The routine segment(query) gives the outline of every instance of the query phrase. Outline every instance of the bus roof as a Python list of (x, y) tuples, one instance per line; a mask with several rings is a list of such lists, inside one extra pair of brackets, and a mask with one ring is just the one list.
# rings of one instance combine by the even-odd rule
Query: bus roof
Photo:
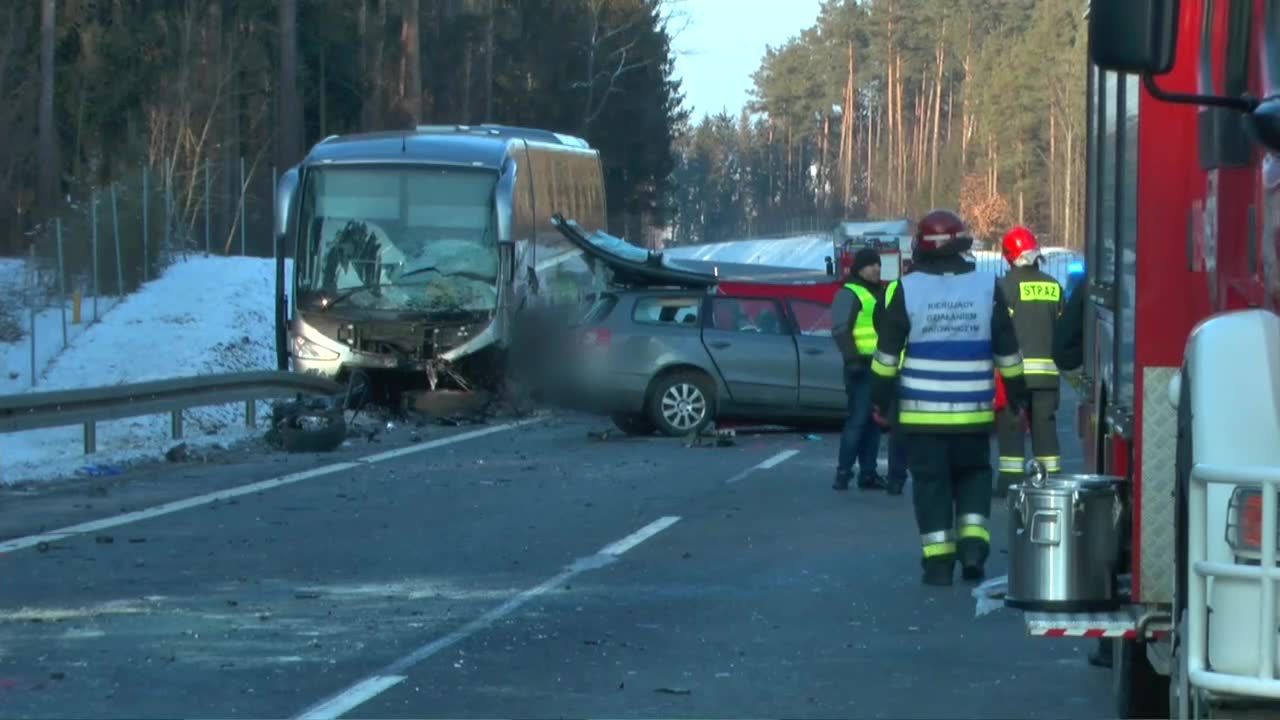
[(537, 129), (490, 125), (475, 126), (421, 126), (413, 131), (398, 131), (355, 134), (329, 137), (314, 146), (307, 156), (305, 163), (414, 162), (477, 167), (496, 170), (500, 168), (510, 142), (517, 139), (581, 150), (590, 148), (584, 141), (578, 138)]

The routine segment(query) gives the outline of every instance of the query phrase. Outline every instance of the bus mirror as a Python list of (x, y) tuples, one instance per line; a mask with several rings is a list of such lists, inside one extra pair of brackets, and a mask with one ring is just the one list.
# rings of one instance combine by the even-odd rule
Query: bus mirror
[(1159, 75), (1169, 72), (1174, 65), (1179, 0), (1090, 0), (1088, 25), (1091, 60), (1102, 69), (1124, 73)]
[(500, 243), (513, 243), (514, 195), (516, 191), (516, 168), (513, 162), (507, 166), (495, 185), (495, 201), (497, 240)]
[(1280, 99), (1270, 99), (1259, 104), (1249, 115), (1246, 125), (1256, 142), (1273, 152), (1280, 152)]
[(276, 205), (274, 209), (274, 230), (277, 237), (286, 236), (288, 228), (289, 210), (292, 204), (292, 200), (298, 183), (299, 176), (298, 169), (294, 167), (282, 174), (277, 183)]

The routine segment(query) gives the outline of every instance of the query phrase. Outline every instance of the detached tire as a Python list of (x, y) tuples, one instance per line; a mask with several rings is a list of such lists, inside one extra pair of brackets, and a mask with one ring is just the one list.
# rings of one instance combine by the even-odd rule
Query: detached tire
[(713, 420), (715, 413), (713, 384), (704, 374), (693, 371), (678, 371), (663, 376), (656, 380), (649, 397), (648, 410), (649, 419), (662, 434), (672, 437), (681, 437), (699, 433)]
[(642, 414), (635, 414), (619, 413), (611, 416), (612, 424), (628, 436), (648, 436), (654, 433), (655, 427), (648, 417)]

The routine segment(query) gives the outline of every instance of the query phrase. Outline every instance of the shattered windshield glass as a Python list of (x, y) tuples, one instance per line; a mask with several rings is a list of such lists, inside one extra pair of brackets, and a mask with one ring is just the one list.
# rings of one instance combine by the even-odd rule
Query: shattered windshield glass
[(315, 167), (307, 173), (301, 204), (299, 256), (299, 301), (310, 307), (324, 309), (341, 305), (348, 308), (443, 313), (493, 310), (497, 303), (498, 260), (494, 203), (497, 174), (491, 171), (451, 168), (395, 166)]

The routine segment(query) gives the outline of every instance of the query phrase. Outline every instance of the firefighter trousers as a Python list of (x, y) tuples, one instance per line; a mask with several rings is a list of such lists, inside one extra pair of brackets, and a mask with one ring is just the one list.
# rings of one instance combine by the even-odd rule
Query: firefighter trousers
[(912, 495), (924, 560), (954, 560), (958, 549), (962, 564), (981, 567), (989, 553), (990, 537), (988, 529), (992, 488), (992, 469), (990, 461), (990, 439), (987, 433), (932, 433), (918, 432), (908, 434), (906, 445), (908, 464), (912, 479)]
[[(1059, 389), (1030, 389), (1030, 431), (1033, 456), (1043, 464), (1047, 472), (1055, 473), (1061, 471), (1061, 461), (1056, 422), (1056, 413), (1059, 403)], [(995, 494), (1003, 497), (1008, 487), (1021, 481), (1024, 476), (1026, 430), (1014, 408), (1007, 408), (997, 414), (996, 422), (999, 456), (999, 476)]]

